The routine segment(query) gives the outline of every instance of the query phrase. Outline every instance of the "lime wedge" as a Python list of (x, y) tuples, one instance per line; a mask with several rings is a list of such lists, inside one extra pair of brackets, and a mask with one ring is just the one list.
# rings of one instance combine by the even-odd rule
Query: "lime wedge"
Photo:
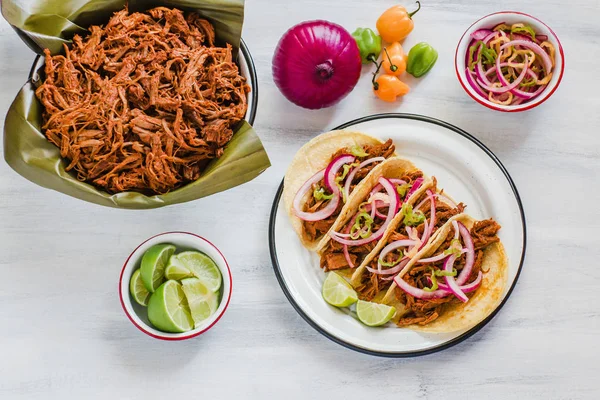
[(222, 279), (220, 271), (212, 259), (206, 255), (202, 253), (194, 251), (187, 251), (176, 255), (183, 266), (192, 272), (193, 276), (201, 280), (204, 285), (213, 292), (217, 292), (220, 288)]
[(196, 278), (189, 278), (181, 280), (182, 287), (188, 302), (193, 320), (196, 328), (200, 326), (201, 322), (210, 317), (217, 309), (219, 304), (218, 297), (218, 293), (213, 292), (204, 285), (200, 279)]
[(176, 254), (173, 254), (169, 259), (168, 265), (165, 270), (165, 278), (168, 280), (181, 280), (181, 279), (193, 277), (193, 275), (189, 269), (185, 267)]
[(394, 315), (396, 311), (394, 307), (383, 304), (358, 300), (356, 307), (356, 312), (359, 320), (367, 326), (380, 326), (386, 324)]
[(176, 249), (172, 244), (159, 244), (151, 247), (143, 255), (140, 268), (142, 280), (147, 290), (152, 293), (165, 281), (164, 272), (169, 259)]
[(141, 279), (140, 272), (138, 268), (133, 274), (130, 280), (130, 292), (134, 300), (140, 305), (145, 306), (148, 304), (148, 298), (150, 297), (150, 293), (147, 290)]
[(169, 280), (164, 283), (152, 294), (148, 303), (148, 317), (151, 323), (158, 329), (162, 331), (176, 333), (185, 332), (193, 329), (194, 322), (191, 315), (187, 300), (181, 285), (177, 281)]
[(350, 284), (343, 278), (334, 272), (330, 272), (325, 279), (322, 289), (322, 295), (326, 302), (337, 307), (346, 307), (356, 302), (358, 298), (357, 294)]

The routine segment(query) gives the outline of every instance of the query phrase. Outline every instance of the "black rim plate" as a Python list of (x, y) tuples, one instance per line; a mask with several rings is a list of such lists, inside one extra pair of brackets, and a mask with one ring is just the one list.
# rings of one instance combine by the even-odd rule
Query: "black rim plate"
[(458, 127), (437, 119), (416, 114), (394, 113), (386, 113), (384, 114), (377, 114), (356, 119), (343, 124), (332, 130), (344, 129), (357, 124), (378, 119), (390, 118), (418, 120), (444, 127), (466, 138), (474, 143), (489, 156), (503, 173), (507, 180), (512, 190), (518, 205), (523, 229), (523, 248), (516, 275), (512, 284), (504, 298), (494, 311), (485, 319), (475, 326), (461, 335), (442, 344), (425, 350), (405, 352), (384, 352), (374, 351), (360, 347), (336, 337), (319, 326), (303, 311), (292, 296), (282, 275), (277, 255), (275, 236), (275, 226), (276, 216), (283, 189), (283, 179), (280, 185), (274, 199), (270, 215), (269, 228), (269, 245), (270, 255), (276, 277), (287, 299), (304, 320), (321, 334), (333, 341), (347, 348), (363, 353), (376, 356), (395, 358), (402, 358), (420, 356), (438, 352), (456, 345), (469, 338), (483, 328), (499, 311), (504, 305), (512, 293), (519, 278), (524, 262), (526, 250), (526, 220), (521, 200), (517, 189), (509, 173), (494, 153), (475, 137)]

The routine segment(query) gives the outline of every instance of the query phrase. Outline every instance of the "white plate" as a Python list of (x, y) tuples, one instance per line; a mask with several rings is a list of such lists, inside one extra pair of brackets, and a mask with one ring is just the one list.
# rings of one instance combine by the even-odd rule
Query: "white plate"
[(304, 319), (321, 333), (340, 344), (358, 351), (381, 356), (402, 357), (431, 353), (451, 346), (469, 337), (487, 323), (506, 301), (518, 278), (525, 254), (526, 233), (524, 214), (517, 190), (508, 173), (494, 154), (475, 138), (458, 128), (444, 122), (423, 116), (404, 114), (380, 114), (352, 121), (337, 128), (363, 132), (382, 139), (393, 138), (398, 155), (409, 159), (429, 176), (435, 176), (438, 180), (438, 187), (443, 188), (454, 198), (466, 204), (468, 213), (476, 219), (495, 218), (502, 227), (499, 236), (505, 247), (509, 263), (509, 277), (500, 305), (490, 316), (476, 326), (467, 330), (442, 334), (426, 334), (398, 328), (391, 324), (382, 328), (372, 328), (362, 325), (351, 312), (330, 306), (322, 299), (321, 288), (325, 275), (319, 264), (318, 256), (303, 247), (291, 226), (281, 198), (283, 182), (277, 193), (271, 214), (269, 239), (271, 255), (275, 272), (282, 288), (291, 303)]

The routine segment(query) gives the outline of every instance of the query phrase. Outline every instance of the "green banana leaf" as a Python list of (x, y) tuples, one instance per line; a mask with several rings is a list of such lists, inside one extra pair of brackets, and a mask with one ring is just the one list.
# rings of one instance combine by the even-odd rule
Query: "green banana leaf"
[[(43, 107), (35, 96), (35, 81), (30, 80), (22, 88), (10, 107), (6, 116), (4, 132), (4, 158), (17, 173), (37, 184), (89, 202), (111, 207), (137, 209), (152, 208), (195, 200), (240, 185), (253, 179), (269, 167), (270, 163), (262, 143), (249, 123), (244, 120), (238, 127), (220, 158), (212, 161), (198, 180), (166, 194), (150, 196), (135, 192), (125, 192), (112, 195), (79, 180), (65, 169), (67, 163), (60, 156), (59, 149), (47, 140), (41, 131)], [(142, 0), (38, 0), (1, 0), (2, 14), (27, 44), (39, 54), (47, 47), (54, 53), (62, 52), (63, 43), (68, 43), (75, 33), (85, 34), (87, 25), (106, 23), (112, 14), (128, 5), (130, 11), (141, 11), (158, 6), (174, 7), (198, 12), (214, 24), (219, 43), (231, 43), (237, 53), (240, 45), (245, 0), (164, 0), (160, 1)]]

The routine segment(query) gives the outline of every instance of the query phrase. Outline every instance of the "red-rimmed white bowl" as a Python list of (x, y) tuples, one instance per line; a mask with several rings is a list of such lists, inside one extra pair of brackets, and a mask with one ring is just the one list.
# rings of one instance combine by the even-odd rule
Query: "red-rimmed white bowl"
[[(564, 71), (564, 53), (560, 42), (553, 30), (540, 20), (530, 15), (524, 13), (513, 11), (502, 11), (485, 16), (474, 23), (467, 29), (461, 38), (456, 49), (455, 56), (455, 68), (458, 79), (465, 91), (477, 102), (491, 109), (506, 112), (513, 112), (524, 111), (535, 107), (547, 100), (557, 89), (562, 79)], [(470, 35), (474, 32), (480, 29), (489, 29), (503, 22), (509, 25), (516, 23), (522, 23), (532, 26), (536, 33), (542, 35), (546, 35), (549, 41), (556, 49), (554, 73), (547, 87), (539, 96), (532, 100), (516, 105), (502, 105), (496, 104), (481, 96), (471, 87), (466, 78), (466, 68), (465, 61), (468, 51), (468, 47), (471, 40)]]
[[(122, 269), (119, 280), (119, 295), (121, 304), (125, 313), (131, 322), (141, 331), (154, 338), (165, 340), (185, 340), (199, 335), (207, 331), (217, 323), (228, 307), (232, 289), (232, 278), (229, 266), (224, 256), (212, 243), (200, 236), (186, 232), (166, 232), (152, 237), (140, 244), (128, 257)], [(161, 243), (169, 243), (177, 246), (177, 252), (189, 250), (194, 250), (202, 252), (209, 256), (215, 263), (219, 269), (223, 278), (221, 290), (221, 300), (217, 311), (200, 326), (190, 331), (182, 333), (166, 333), (154, 328), (148, 319), (146, 308), (141, 306), (134, 301), (130, 294), (129, 287), (129, 281), (134, 271), (139, 268), (142, 257), (145, 251), (152, 246)]]

